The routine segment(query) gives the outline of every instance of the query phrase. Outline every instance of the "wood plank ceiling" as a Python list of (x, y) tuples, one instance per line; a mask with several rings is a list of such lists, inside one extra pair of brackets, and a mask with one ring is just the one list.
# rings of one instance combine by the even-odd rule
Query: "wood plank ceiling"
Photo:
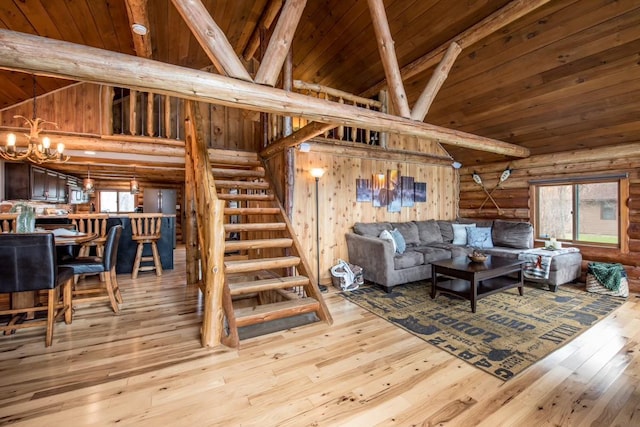
[[(429, 123), (528, 147), (532, 155), (640, 141), (640, 112), (637, 101), (640, 97), (640, 3), (636, 0), (555, 0), (462, 50), (425, 119)], [(366, 0), (308, 0), (293, 42), (294, 78), (317, 83), (357, 94), (364, 93), (385, 78)], [(125, 0), (8, 0), (0, 2), (0, 27), (124, 53), (135, 55)], [(508, 4), (509, 0), (454, 2), (446, 0), (385, 0), (384, 4), (400, 68), (422, 57)], [(148, 7), (153, 59), (198, 70), (209, 65), (210, 61), (170, 0), (149, 0)], [(245, 52), (261, 16), (274, 0), (242, 0), (226, 1), (202, 0), (203, 4), (226, 35), (237, 54)], [(0, 109), (32, 97), (31, 76), (18, 72), (0, 71)], [(503, 159), (500, 155), (446, 146), (455, 159), (467, 165)], [(432, 68), (404, 82), (410, 107), (414, 104), (432, 74)], [(44, 93), (66, 85), (68, 81), (39, 77), (37, 93)]]

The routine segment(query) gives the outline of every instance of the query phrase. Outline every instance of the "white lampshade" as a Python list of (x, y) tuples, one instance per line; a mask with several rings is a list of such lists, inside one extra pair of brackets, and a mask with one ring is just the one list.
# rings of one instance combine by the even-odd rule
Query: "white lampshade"
[(324, 175), (325, 171), (323, 168), (312, 168), (310, 172), (313, 177), (317, 179), (321, 178)]

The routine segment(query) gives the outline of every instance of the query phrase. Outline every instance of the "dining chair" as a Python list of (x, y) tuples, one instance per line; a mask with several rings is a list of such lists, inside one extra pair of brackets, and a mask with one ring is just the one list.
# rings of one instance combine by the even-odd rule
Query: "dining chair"
[[(12, 318), (7, 325), (0, 325), (0, 330), (13, 332), (18, 329), (46, 326), (45, 346), (51, 346), (55, 321), (63, 315), (67, 324), (72, 322), (72, 309), (71, 286), (74, 270), (57, 265), (54, 237), (52, 233), (2, 233), (0, 239), (0, 293), (11, 293), (11, 307), (0, 311), (0, 316), (11, 314)], [(36, 304), (38, 291), (47, 291), (47, 306), (40, 306)], [(35, 319), (35, 314), (44, 311), (48, 314), (46, 320)], [(30, 298), (17, 298), (24, 297), (26, 293), (31, 293)], [(25, 305), (24, 300), (32, 301)], [(62, 290), (62, 301), (61, 299), (60, 290)]]
[[(162, 266), (157, 246), (157, 242), (161, 236), (161, 225), (163, 214), (159, 213), (139, 213), (128, 215), (131, 223), (132, 231), (132, 240), (137, 242), (137, 250), (131, 277), (135, 279), (140, 271), (146, 271), (155, 270), (157, 276), (162, 276)], [(152, 256), (143, 256), (144, 244), (149, 244), (152, 251)], [(153, 265), (141, 265), (141, 262), (153, 261)]]
[(0, 213), (0, 232), (9, 233), (15, 233), (17, 228), (17, 219), (20, 213)]
[(69, 214), (68, 218), (77, 231), (89, 234), (96, 233), (98, 237), (88, 242), (81, 244), (79, 256), (89, 256), (91, 247), (95, 247), (97, 256), (102, 257), (107, 236), (107, 222), (109, 218), (109, 214)]
[(71, 269), (75, 275), (82, 275), (103, 273), (104, 281), (104, 287), (100, 281), (98, 286), (93, 287), (81, 286), (76, 284), (72, 292), (74, 306), (78, 304), (83, 303), (106, 300), (110, 301), (111, 307), (117, 315), (120, 311), (119, 305), (123, 301), (117, 280), (116, 273), (116, 267), (118, 246), (122, 230), (122, 225), (115, 225), (109, 229), (104, 247), (103, 257), (92, 256), (84, 257), (78, 257), (62, 265)]

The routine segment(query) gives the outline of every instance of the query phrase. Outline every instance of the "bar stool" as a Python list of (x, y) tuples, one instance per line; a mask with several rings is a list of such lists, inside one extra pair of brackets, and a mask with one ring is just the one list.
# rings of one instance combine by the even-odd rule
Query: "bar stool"
[(107, 221), (109, 218), (108, 214), (69, 214), (68, 217), (71, 221), (72, 225), (74, 225), (77, 231), (89, 234), (94, 233), (98, 235), (97, 238), (82, 244), (78, 256), (83, 257), (89, 256), (91, 247), (96, 247), (96, 255), (99, 257), (103, 257), (104, 253), (104, 247), (107, 236)]
[[(157, 247), (157, 242), (161, 236), (161, 223), (163, 214), (147, 214), (142, 213), (138, 214), (128, 214), (132, 228), (132, 240), (138, 242), (137, 251), (132, 272), (132, 279), (137, 278), (139, 271), (146, 271), (155, 270), (157, 276), (162, 276), (162, 267)], [(145, 244), (150, 244), (153, 255), (144, 257), (142, 255)], [(146, 262), (153, 261), (154, 265), (147, 265), (141, 266), (141, 262)]]
[(17, 226), (17, 217), (20, 215), (17, 213), (0, 213), (0, 232), (9, 233), (15, 233)]

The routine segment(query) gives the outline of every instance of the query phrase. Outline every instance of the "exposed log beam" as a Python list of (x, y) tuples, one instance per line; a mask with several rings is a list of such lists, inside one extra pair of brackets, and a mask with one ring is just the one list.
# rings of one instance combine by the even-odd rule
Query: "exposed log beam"
[[(133, 38), (134, 46), (137, 56), (148, 58), (152, 58), (152, 48), (150, 32), (150, 25), (148, 17), (147, 0), (125, 0), (126, 7)], [(133, 31), (133, 24), (138, 24), (143, 26), (147, 29), (147, 33), (143, 35), (138, 34)]]
[(424, 120), (435, 97), (448, 76), (449, 72), (462, 49), (459, 44), (453, 42), (449, 47), (442, 60), (434, 72), (431, 78), (415, 104), (411, 113), (411, 118), (414, 120), (423, 121)]
[(172, 2), (190, 29), (209, 58), (220, 73), (239, 79), (247, 81), (252, 81), (251, 77), (242, 63), (236, 54), (224, 33), (218, 26), (200, 0), (172, 0)]
[[(505, 26), (543, 6), (551, 0), (514, 0), (502, 8), (458, 35), (449, 40), (437, 48), (407, 65), (401, 68), (402, 81), (406, 81), (425, 71), (434, 65), (439, 62), (452, 42), (456, 42), (463, 49), (470, 46), (480, 40), (497, 31)], [(386, 81), (381, 81), (361, 94), (362, 96), (370, 97), (376, 94), (387, 86)]]
[(403, 117), (409, 118), (411, 114), (408, 103), (395, 51), (394, 44), (388, 23), (383, 1), (381, 0), (368, 0), (369, 9), (371, 14), (373, 25), (376, 35), (378, 47), (383, 66), (390, 95), (393, 104), (398, 114)]
[(100, 84), (109, 84), (245, 109), (303, 117), (309, 120), (353, 126), (384, 132), (392, 132), (434, 140), (440, 143), (516, 157), (526, 157), (530, 154), (527, 148), (487, 138), (362, 108), (337, 103), (205, 72), (52, 39), (0, 29), (0, 68)]
[(306, 4), (306, 0), (287, 0), (283, 8), (260, 65), (255, 77), (255, 83), (264, 84), (271, 86), (275, 86), (281, 69), (288, 53), (290, 49), (294, 34)]
[(244, 58), (248, 61), (253, 58), (261, 42), (261, 29), (269, 29), (279, 12), (283, 4), (283, 0), (271, 0), (267, 6), (260, 19), (258, 24), (254, 30), (246, 47), (243, 53)]
[(298, 145), (323, 133), (335, 127), (335, 125), (316, 122), (310, 122), (305, 126), (292, 134), (277, 141), (271, 144), (265, 149), (260, 152), (260, 157), (267, 158), (284, 149)]

